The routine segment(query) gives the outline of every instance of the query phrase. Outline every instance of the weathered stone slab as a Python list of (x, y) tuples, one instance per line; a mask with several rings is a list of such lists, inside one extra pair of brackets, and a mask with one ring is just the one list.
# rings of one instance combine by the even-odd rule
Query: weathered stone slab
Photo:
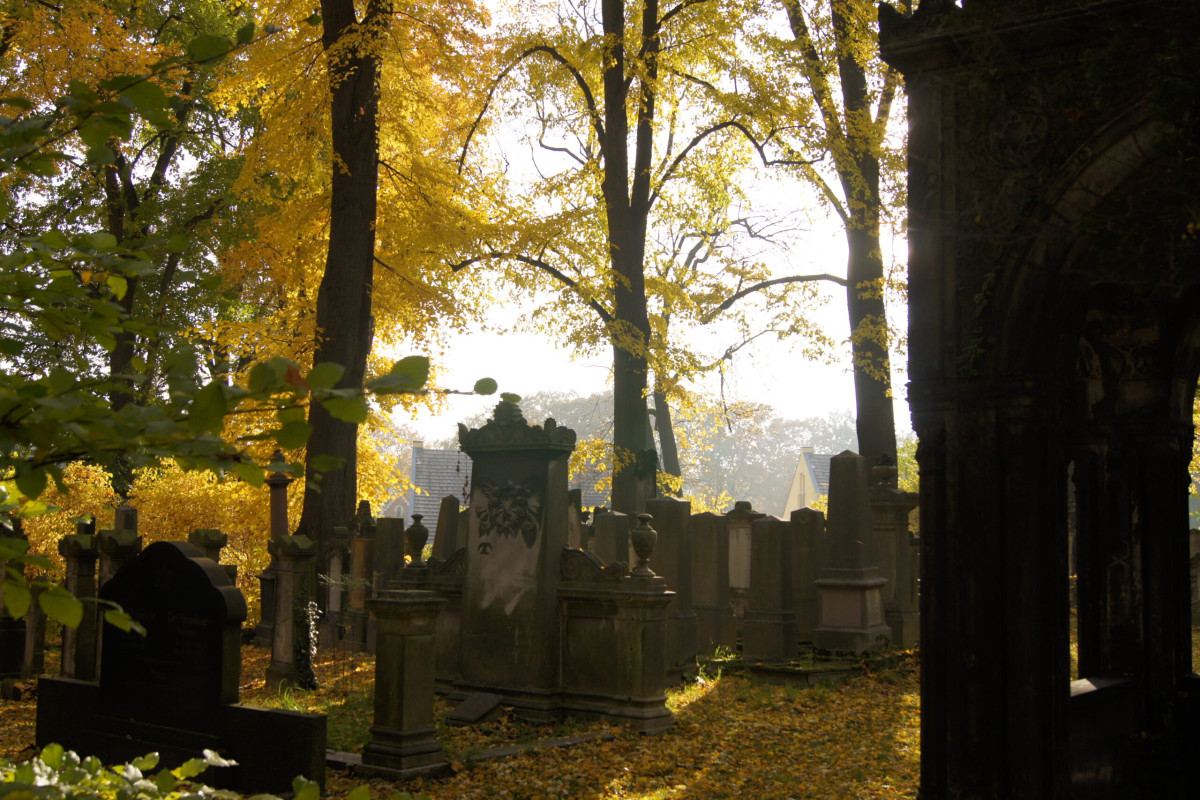
[(473, 725), (494, 719), (502, 712), (503, 697), (495, 694), (479, 692), (471, 694), (451, 711), (447, 713), (445, 718), (448, 723), (454, 725)]

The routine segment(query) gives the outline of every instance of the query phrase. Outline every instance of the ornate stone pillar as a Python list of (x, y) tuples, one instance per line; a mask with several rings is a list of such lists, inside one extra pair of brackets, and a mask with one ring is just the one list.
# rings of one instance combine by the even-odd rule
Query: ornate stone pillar
[[(85, 601), (83, 617), (78, 627), (74, 629), (63, 626), (60, 674), (65, 677), (89, 681), (99, 678), (98, 658), (97, 607), (95, 603)], [(59, 542), (58, 549), (65, 562), (64, 587), (78, 599), (95, 598), (97, 594), (97, 583), (96, 576), (98, 552), (94, 535), (77, 533), (66, 536)]]
[(316, 684), (308, 651), (316, 634), (310, 622), (308, 612), (309, 604), (315, 602), (314, 575), (315, 544), (305, 536), (288, 536), (270, 543), (276, 563), (276, 586), (271, 654), (271, 662), (265, 675), (268, 688), (277, 689), (286, 683), (303, 688), (315, 688)]
[(374, 716), (370, 739), (363, 748), (362, 763), (366, 769), (404, 778), (434, 775), (448, 771), (449, 766), (436, 739), (433, 708), (435, 669), (435, 633), (438, 614), (447, 601), (428, 591), (394, 591), (369, 602), (370, 612), (375, 619), (377, 635)]

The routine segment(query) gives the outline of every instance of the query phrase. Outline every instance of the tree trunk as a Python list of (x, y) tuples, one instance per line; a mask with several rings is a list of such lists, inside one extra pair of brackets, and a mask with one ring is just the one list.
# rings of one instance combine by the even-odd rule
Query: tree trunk
[[(860, 454), (867, 458), (870, 465), (875, 465), (882, 458), (896, 464), (896, 445), (894, 411), (890, 390), (890, 360), (886, 342), (880, 339), (886, 322), (883, 294), (880, 284), (883, 278), (882, 257), (880, 251), (877, 225), (873, 231), (852, 227), (846, 231), (849, 248), (847, 298), (852, 344), (853, 371), (856, 401), (856, 425)], [(873, 287), (865, 291), (857, 287), (864, 282)]]
[(666, 395), (657, 389), (653, 395), (654, 401), (655, 427), (658, 433), (659, 444), (662, 456), (661, 469), (665, 474), (674, 478), (680, 482), (680, 489), (669, 486), (665, 491), (673, 496), (681, 496), (682, 478), (681, 466), (679, 461), (678, 448), (674, 432), (671, 411)]
[[(375, 243), (378, 143), (377, 127), (378, 93), (378, 56), (358, 52), (329, 61), (333, 158), (330, 230), (326, 265), (318, 293), (316, 310), (317, 340), (313, 363), (334, 362), (346, 368), (338, 388), (361, 388), (372, 339), (371, 304)], [(302, 512), (297, 531), (318, 543), (319, 559), (334, 526), (349, 525), (357, 500), (357, 425), (336, 420), (319, 404), (311, 405), (308, 417), (312, 430), (306, 453), (307, 481)], [(322, 0), (323, 45), (327, 54), (357, 29), (353, 0)], [(313, 461), (324, 455), (340, 459), (340, 465), (318, 476), (313, 469)], [(364, 26), (384, 17), (384, 9), (374, 2), (369, 5)]]

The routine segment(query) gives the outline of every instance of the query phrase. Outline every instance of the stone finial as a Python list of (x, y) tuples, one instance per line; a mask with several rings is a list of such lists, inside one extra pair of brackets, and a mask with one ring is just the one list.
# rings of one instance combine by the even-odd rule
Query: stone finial
[(576, 433), (568, 428), (559, 427), (554, 419), (548, 418), (542, 427), (527, 423), (516, 403), (503, 399), (494, 410), (492, 419), (480, 428), (470, 429), (459, 423), (460, 448), (468, 453), (492, 450), (523, 449), (533, 448), (569, 451), (575, 447)]
[(631, 533), (631, 543), (639, 559), (638, 563), (631, 573), (631, 577), (642, 578), (651, 578), (656, 576), (649, 566), (649, 560), (657, 544), (657, 532), (649, 525), (653, 515), (643, 513), (637, 515), (638, 523)]
[(413, 522), (405, 532), (406, 555), (411, 559), (409, 566), (414, 567), (422, 566), (422, 551), (428, 538), (428, 529), (421, 521), (424, 515), (418, 514), (412, 514)]
[(350, 532), (352, 536), (356, 537), (360, 536), (370, 538), (374, 536), (376, 531), (376, 525), (375, 520), (372, 514), (370, 503), (366, 500), (361, 500), (353, 517), (350, 524)]

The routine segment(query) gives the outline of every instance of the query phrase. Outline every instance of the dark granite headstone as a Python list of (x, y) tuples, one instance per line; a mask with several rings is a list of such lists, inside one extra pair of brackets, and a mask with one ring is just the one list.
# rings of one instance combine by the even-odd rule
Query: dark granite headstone
[(102, 709), (117, 716), (130, 708), (139, 708), (141, 721), (210, 731), (220, 724), (220, 705), (238, 702), (240, 625), (246, 616), (246, 604), (240, 592), (230, 583), (224, 571), (195, 545), (165, 542), (149, 546), (141, 557), (129, 562), (101, 591), (100, 598), (117, 603), (146, 628), (146, 636), (105, 625), (101, 667)]
[(246, 615), (246, 603), (223, 569), (198, 547), (182, 542), (159, 542), (126, 563), (101, 590), (100, 598), (118, 603), (146, 630), (145, 636), (104, 625), (100, 682), (47, 677), (40, 680), (36, 739), (39, 747), (52, 741), (112, 763), (128, 760), (152, 751), (160, 752), (165, 767), (173, 767), (209, 748), (239, 763), (236, 767), (210, 768), (202, 778), (204, 782), (245, 792), (286, 792), (296, 774), (324, 782), (325, 720), (324, 716), (239, 706), (240, 626)]

